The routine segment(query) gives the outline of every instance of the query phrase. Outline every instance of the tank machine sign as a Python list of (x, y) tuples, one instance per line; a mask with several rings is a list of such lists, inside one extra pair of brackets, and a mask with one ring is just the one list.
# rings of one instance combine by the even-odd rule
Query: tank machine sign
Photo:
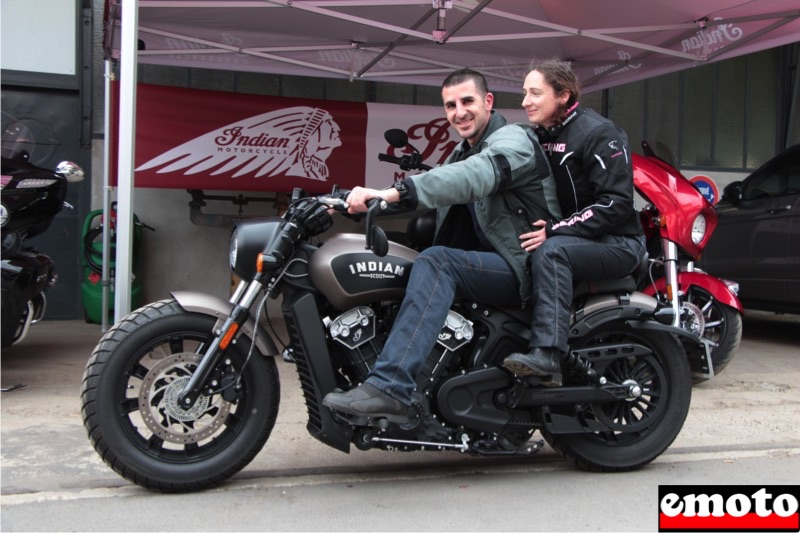
[(440, 107), (355, 103), (250, 95), (140, 84), (137, 93), (135, 183), (136, 187), (256, 191), (288, 191), (297, 186), (315, 193), (329, 192), (334, 183), (345, 189), (360, 185), (385, 187), (406, 175), (396, 167), (378, 160), (378, 152), (402, 156), (384, 140), (383, 132), (397, 127), (407, 131), (411, 144), (420, 150), (426, 163), (433, 166), (441, 164), (460, 140), (449, 126)]

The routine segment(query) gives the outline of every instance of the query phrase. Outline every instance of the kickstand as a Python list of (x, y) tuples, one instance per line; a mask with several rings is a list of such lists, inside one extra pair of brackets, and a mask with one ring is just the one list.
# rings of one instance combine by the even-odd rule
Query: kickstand
[(9, 387), (2, 388), (1, 387), (0, 392), (9, 392), (20, 389), (26, 387), (26, 384), (22, 383), (18, 384)]

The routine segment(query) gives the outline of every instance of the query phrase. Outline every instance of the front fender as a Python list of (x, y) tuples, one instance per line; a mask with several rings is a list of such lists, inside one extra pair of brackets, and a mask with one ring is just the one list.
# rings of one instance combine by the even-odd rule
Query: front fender
[[(175, 291), (170, 293), (184, 310), (211, 316), (217, 318), (220, 326), (231, 313), (234, 307), (231, 302), (218, 297), (203, 293), (184, 291)], [(245, 335), (252, 341), (257, 330), (256, 347), (263, 356), (274, 356), (280, 353), (277, 349), (272, 339), (262, 327), (256, 326), (255, 319), (251, 315), (242, 328), (240, 333)]]
[[(743, 314), (744, 310), (737, 296), (728, 287), (723, 281), (702, 271), (695, 271), (691, 272), (679, 272), (678, 277), (679, 289), (685, 294), (691, 286), (696, 286), (702, 288), (711, 294), (715, 299), (723, 304), (733, 308)], [(651, 296), (655, 296), (656, 292), (666, 292), (666, 278), (662, 277), (649, 284), (642, 289), (642, 292)]]

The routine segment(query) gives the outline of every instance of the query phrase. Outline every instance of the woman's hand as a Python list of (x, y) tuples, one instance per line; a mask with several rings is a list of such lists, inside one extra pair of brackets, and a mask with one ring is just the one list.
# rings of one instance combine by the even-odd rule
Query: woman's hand
[(524, 250), (528, 252), (531, 252), (537, 249), (545, 240), (547, 238), (546, 233), (546, 222), (542, 220), (538, 220), (532, 223), (534, 230), (530, 232), (520, 235), (521, 245)]
[(380, 190), (356, 186), (351, 191), (346, 200), (349, 206), (348, 211), (350, 214), (363, 213), (367, 212), (368, 208), (366, 202), (374, 198), (378, 198), (390, 203), (398, 202), (400, 198), (398, 191), (393, 188)]

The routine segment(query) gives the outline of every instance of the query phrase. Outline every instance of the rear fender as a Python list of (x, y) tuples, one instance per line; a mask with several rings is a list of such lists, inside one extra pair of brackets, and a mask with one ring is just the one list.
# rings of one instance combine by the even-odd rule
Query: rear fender
[[(203, 293), (184, 291), (175, 291), (171, 294), (183, 309), (189, 312), (194, 312), (211, 316), (217, 319), (216, 327), (221, 326), (232, 311), (234, 306), (231, 302), (218, 297)], [(263, 328), (255, 325), (255, 319), (251, 316), (242, 327), (240, 334), (244, 334), (252, 341), (254, 337), (254, 332), (257, 332), (256, 341), (256, 347), (263, 356), (275, 356), (279, 354), (273, 340)]]
[[(678, 278), (679, 288), (684, 294), (693, 286), (699, 287), (707, 291), (719, 302), (735, 309), (740, 313), (744, 314), (744, 310), (737, 296), (728, 287), (723, 281), (702, 271), (694, 271), (692, 272), (678, 272)], [(662, 277), (649, 284), (641, 290), (650, 296), (654, 296), (656, 292), (666, 292), (666, 278)]]
[(618, 295), (606, 294), (596, 295), (588, 298), (585, 304), (575, 314), (575, 320), (571, 327), (571, 337), (582, 337), (606, 322), (617, 320), (625, 321), (634, 328), (661, 331), (674, 334), (701, 344), (701, 338), (693, 332), (658, 320), (659, 310), (658, 302), (653, 297), (638, 291), (634, 291), (622, 299)]
[(570, 328), (570, 338), (583, 337), (591, 331), (606, 322), (617, 320), (640, 320), (653, 316), (658, 306), (657, 301), (652, 297), (636, 291), (622, 297), (612, 294), (601, 294), (590, 296), (581, 307), (576, 309), (573, 316), (573, 322)]
[(659, 308), (657, 301), (651, 296), (638, 292), (633, 292), (627, 298), (609, 294), (597, 295), (589, 298), (583, 307), (575, 312), (576, 321), (571, 327), (570, 338), (586, 336), (593, 330), (606, 322), (620, 320), (637, 330), (658, 331), (674, 335), (679, 343), (678, 348), (687, 355), (693, 375), (708, 379), (713, 377), (713, 368), (710, 364), (710, 348), (709, 341), (688, 330), (671, 325), (671, 314), (659, 316), (661, 312), (670, 308)]

